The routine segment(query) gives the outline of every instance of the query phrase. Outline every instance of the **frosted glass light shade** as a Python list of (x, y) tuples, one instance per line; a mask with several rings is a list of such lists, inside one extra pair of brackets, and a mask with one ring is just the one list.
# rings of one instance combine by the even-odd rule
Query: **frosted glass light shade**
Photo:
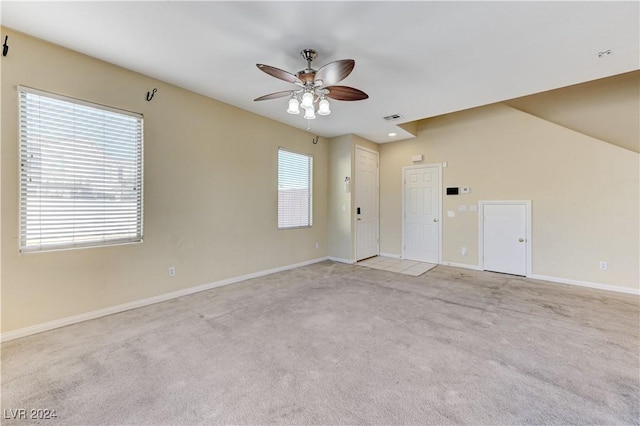
[(299, 105), (299, 101), (295, 98), (291, 98), (289, 101), (289, 106), (287, 110), (287, 113), (292, 114), (299, 114), (300, 112)]
[(304, 108), (309, 108), (313, 106), (313, 94), (310, 92), (305, 92), (302, 97), (302, 101), (301, 106)]
[(315, 112), (313, 106), (310, 108), (306, 108), (305, 111), (304, 119), (315, 119), (316, 117)]
[(329, 102), (327, 99), (323, 99), (319, 101), (319, 105), (318, 114), (321, 115), (328, 115), (331, 113), (330, 108)]

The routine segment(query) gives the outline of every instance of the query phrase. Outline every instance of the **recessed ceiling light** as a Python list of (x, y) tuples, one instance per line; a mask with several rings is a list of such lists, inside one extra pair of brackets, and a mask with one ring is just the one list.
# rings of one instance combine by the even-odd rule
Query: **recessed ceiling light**
[(394, 137), (397, 136), (397, 133), (392, 132), (388, 133), (389, 138), (390, 137)]

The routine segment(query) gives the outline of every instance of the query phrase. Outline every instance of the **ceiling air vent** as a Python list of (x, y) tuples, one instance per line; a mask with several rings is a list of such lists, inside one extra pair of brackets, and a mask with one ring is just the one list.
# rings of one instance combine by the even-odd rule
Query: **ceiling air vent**
[(401, 116), (397, 114), (393, 114), (388, 116), (382, 117), (387, 121), (393, 121), (397, 120), (401, 118)]

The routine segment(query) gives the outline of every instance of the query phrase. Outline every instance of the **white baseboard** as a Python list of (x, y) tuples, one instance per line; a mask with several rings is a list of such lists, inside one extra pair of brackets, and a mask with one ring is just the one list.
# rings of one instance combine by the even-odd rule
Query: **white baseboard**
[(527, 277), (528, 278), (558, 283), (580, 286), (592, 288), (597, 289), (617, 292), (636, 295), (640, 295), (640, 289), (636, 288), (632, 288), (602, 284), (569, 279), (553, 277), (535, 274), (532, 274)]
[(392, 258), (401, 259), (402, 257), (402, 256), (398, 254), (384, 253), (380, 253), (380, 256)]
[(474, 270), (478, 271), (482, 271), (482, 270), (479, 266), (475, 265), (466, 264), (451, 262), (442, 262), (442, 265), (450, 266), (455, 267), (461, 268)]
[(341, 263), (349, 264), (353, 264), (355, 263), (354, 261), (342, 258), (334, 257), (330, 256), (326, 259), (333, 261)]
[(44, 323), (35, 325), (0, 334), (0, 342), (4, 342), (77, 323), (110, 315), (154, 304), (219, 287), (236, 283), (250, 279), (288, 270), (324, 261), (329, 257), (322, 257), (294, 264), (257, 272), (237, 277), (230, 278), (194, 287), (184, 289), (135, 301), (105, 308)]
[[(535, 274), (530, 274), (525, 278), (528, 278), (545, 281), (586, 287), (597, 289), (617, 292), (636, 295), (640, 295), (640, 289), (636, 289), (625, 287), (602, 284), (569, 279), (555, 277)], [(468, 269), (482, 271), (481, 267), (475, 265), (463, 264), (452, 262), (442, 262), (443, 265)]]

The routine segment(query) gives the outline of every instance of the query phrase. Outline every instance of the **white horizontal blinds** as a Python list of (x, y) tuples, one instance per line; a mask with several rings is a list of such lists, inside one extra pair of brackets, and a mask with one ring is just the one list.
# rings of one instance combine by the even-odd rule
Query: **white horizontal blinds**
[(283, 229), (287, 228), (308, 227), (312, 226), (312, 168), (313, 160), (312, 156), (303, 154), (296, 153), (279, 148), (278, 155), (278, 228)]
[(23, 252), (142, 241), (142, 181), (142, 147), (143, 123), (140, 115), (49, 94), (19, 86), (20, 188), (20, 247)]

